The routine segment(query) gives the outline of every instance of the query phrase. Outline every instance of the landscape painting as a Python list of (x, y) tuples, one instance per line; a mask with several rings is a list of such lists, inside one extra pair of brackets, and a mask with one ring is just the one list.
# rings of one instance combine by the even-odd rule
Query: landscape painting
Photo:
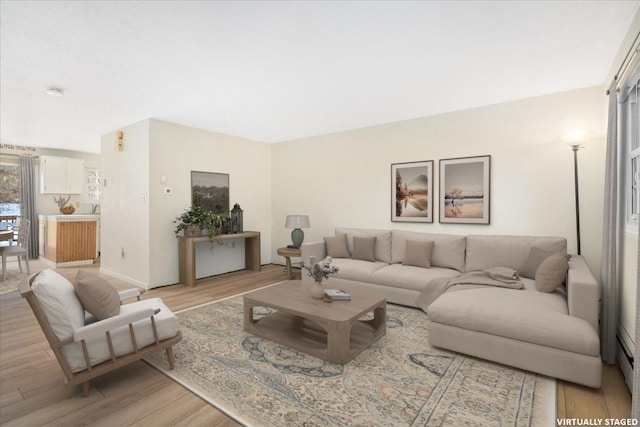
[(227, 217), (230, 211), (229, 202), (229, 174), (218, 173), (191, 171), (192, 207), (200, 206), (204, 210), (213, 212)]
[(490, 224), (490, 164), (491, 156), (483, 156), (449, 159), (440, 159), (440, 206), (439, 219), (441, 223)]
[(391, 221), (408, 222), (424, 222), (429, 223), (433, 222), (433, 161), (419, 161), (421, 162), (401, 163), (391, 164), (392, 211), (391, 216)]

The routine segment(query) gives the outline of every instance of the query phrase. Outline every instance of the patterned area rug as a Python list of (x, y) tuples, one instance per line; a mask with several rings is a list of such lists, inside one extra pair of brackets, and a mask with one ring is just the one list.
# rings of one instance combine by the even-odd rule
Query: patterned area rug
[(555, 380), (546, 377), (431, 347), (428, 340), (426, 314), (419, 310), (388, 304), (386, 335), (345, 366), (329, 363), (270, 341), (243, 332), (242, 296), (229, 299), (178, 312), (183, 339), (175, 348), (176, 369), (169, 372), (165, 352), (153, 355), (147, 361), (241, 423), (250, 426), (546, 426), (555, 424)]

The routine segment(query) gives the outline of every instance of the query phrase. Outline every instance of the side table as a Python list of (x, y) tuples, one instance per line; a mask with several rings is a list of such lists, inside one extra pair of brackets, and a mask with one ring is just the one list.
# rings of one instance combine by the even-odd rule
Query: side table
[(293, 280), (293, 275), (290, 257), (301, 257), (301, 250), (292, 248), (283, 247), (277, 249), (277, 254), (284, 257), (286, 261), (286, 268), (289, 280)]

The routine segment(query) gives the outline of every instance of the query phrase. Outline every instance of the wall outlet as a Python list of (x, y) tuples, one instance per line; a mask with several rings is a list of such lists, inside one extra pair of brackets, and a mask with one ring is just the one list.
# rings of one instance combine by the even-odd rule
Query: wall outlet
[(164, 194), (167, 195), (171, 195), (172, 193), (172, 189), (171, 187), (168, 187), (164, 188)]

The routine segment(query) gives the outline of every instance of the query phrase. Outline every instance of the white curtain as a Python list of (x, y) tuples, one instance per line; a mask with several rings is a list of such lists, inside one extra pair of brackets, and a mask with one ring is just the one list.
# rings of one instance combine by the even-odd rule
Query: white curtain
[(609, 89), (609, 102), (605, 176), (602, 250), (601, 267), (601, 284), (602, 288), (601, 297), (602, 304), (601, 317), (601, 329), (600, 334), (602, 359), (609, 364), (615, 363), (616, 337), (617, 309), (617, 225), (618, 218), (617, 207), (617, 181), (618, 177), (617, 158), (617, 100), (616, 83), (614, 79)]
[(34, 259), (38, 258), (38, 223), (36, 213), (36, 197), (35, 178), (34, 159), (30, 156), (19, 156), (19, 168), (21, 199), (21, 217), (30, 220), (30, 226), (28, 248), (28, 254), (29, 258)]
[[(640, 419), (640, 366), (637, 365), (637, 361), (640, 360), (640, 343), (639, 339), (640, 335), (640, 293), (636, 288), (636, 306), (635, 345), (634, 360), (632, 398), (632, 411), (631, 418)], [(637, 273), (636, 284), (640, 283), (640, 228), (639, 226), (637, 256), (638, 254)]]

